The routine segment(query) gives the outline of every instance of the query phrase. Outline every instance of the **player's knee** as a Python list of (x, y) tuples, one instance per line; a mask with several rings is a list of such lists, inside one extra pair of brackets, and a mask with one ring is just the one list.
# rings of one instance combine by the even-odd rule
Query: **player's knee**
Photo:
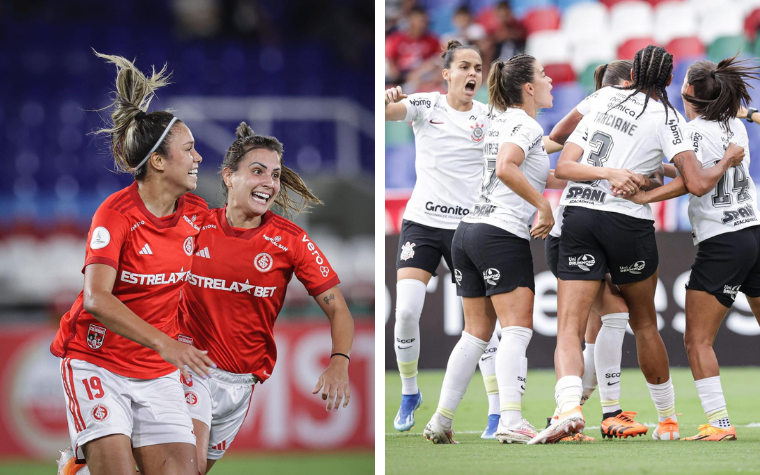
[(616, 313), (605, 315), (601, 317), (602, 325), (605, 327), (621, 330), (619, 329), (625, 330), (628, 323), (629, 319), (628, 313), (624, 313)]
[(695, 353), (706, 347), (711, 347), (712, 343), (709, 338), (703, 335), (700, 335), (687, 327), (687, 328), (684, 334), (684, 344), (687, 355)]
[(397, 304), (395, 313), (397, 322), (404, 324), (415, 323), (419, 322), (420, 317), (421, 313), (421, 308), (418, 309), (416, 305), (412, 305), (407, 302), (398, 301)]

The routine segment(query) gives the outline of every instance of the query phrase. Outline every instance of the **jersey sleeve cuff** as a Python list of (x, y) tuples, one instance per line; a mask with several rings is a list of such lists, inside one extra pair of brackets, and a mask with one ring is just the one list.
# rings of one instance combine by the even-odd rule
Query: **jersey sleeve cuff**
[(86, 267), (91, 264), (104, 264), (114, 268), (116, 270), (118, 270), (118, 262), (110, 258), (106, 257), (99, 256), (95, 256), (88, 259), (85, 263), (82, 269), (83, 274)]
[(339, 278), (335, 275), (330, 279), (326, 282), (319, 286), (311, 289), (307, 289), (310, 296), (314, 297), (328, 290), (333, 287), (337, 286), (340, 282)]

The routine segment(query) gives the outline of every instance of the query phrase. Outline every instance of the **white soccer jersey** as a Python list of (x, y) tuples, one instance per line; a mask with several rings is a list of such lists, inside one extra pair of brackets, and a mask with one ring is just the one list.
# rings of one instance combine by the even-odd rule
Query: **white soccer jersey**
[(695, 244), (720, 234), (736, 231), (759, 224), (756, 187), (748, 171), (750, 166), (750, 156), (747, 132), (741, 120), (734, 118), (729, 121), (729, 130), (724, 130), (719, 122), (705, 120), (699, 116), (684, 127), (689, 143), (694, 149), (696, 155), (704, 168), (713, 167), (722, 159), (730, 141), (744, 148), (745, 154), (742, 165), (728, 169), (712, 191), (700, 197), (690, 194), (688, 212), (692, 228), (692, 234)]
[(533, 187), (543, 194), (550, 169), (550, 162), (543, 144), (543, 128), (523, 110), (518, 108), (511, 108), (506, 111), (496, 114), (491, 121), (491, 125), (484, 147), (483, 159), (485, 163), (479, 197), (471, 212), (462, 221), (473, 223), (485, 223), (498, 227), (524, 239), (530, 239), (529, 230), (535, 216), (536, 208), (518, 195), (503, 183), (495, 174), (496, 160), (500, 146), (505, 143), (512, 143), (517, 145), (524, 151), (525, 159), (519, 168)]
[[(632, 92), (605, 86), (583, 101), (589, 101), (588, 113), (581, 121), (587, 128), (584, 133), (573, 133), (567, 140), (585, 148), (580, 162), (594, 166), (627, 169), (649, 177), (661, 167), (663, 154), (669, 160), (679, 153), (691, 149), (682, 132), (686, 120), (677, 112), (668, 108), (667, 113), (663, 104), (650, 98), (646, 109), (640, 117), (645, 98), (645, 93), (639, 93), (624, 102), (622, 101)], [(625, 199), (612, 196), (607, 179), (591, 182), (570, 182), (565, 189), (560, 204), (620, 213), (639, 219), (654, 220), (650, 205), (639, 205)]]
[(415, 138), (415, 149), (416, 153), (415, 168), (417, 177), (415, 186), (402, 218), (421, 224), (442, 229), (455, 229), (462, 217), (468, 213), (476, 199), (482, 173), (482, 162), (483, 144), (488, 128), (487, 105), (474, 100), (472, 109), (464, 113), (449, 107), (445, 95), (435, 92), (414, 94), (401, 101), (408, 109), (404, 121), (412, 121)]

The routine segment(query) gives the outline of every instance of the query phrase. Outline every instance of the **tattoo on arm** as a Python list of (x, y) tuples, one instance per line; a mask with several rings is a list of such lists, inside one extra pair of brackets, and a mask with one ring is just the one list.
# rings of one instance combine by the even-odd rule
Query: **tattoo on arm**
[(335, 300), (335, 298), (334, 294), (331, 293), (330, 295), (323, 298), (323, 299), (328, 306), (330, 300)]
[(684, 181), (684, 185), (688, 185), (689, 180), (686, 176), (684, 168), (684, 158), (682, 154), (679, 154), (674, 157), (673, 162), (678, 171), (682, 177), (683, 181)]

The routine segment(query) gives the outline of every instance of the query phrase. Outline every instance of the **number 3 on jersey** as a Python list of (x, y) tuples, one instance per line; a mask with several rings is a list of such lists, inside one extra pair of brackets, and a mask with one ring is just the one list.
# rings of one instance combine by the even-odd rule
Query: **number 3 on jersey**
[(749, 200), (751, 197), (748, 192), (749, 182), (746, 171), (742, 163), (739, 166), (728, 169), (718, 182), (715, 188), (716, 192), (712, 197), (712, 204), (716, 207), (723, 207), (731, 205), (733, 201), (732, 195), (727, 190), (729, 179), (729, 174), (733, 172), (733, 186), (730, 190), (736, 192), (737, 204)]
[(493, 191), (497, 184), (498, 178), (495, 173), (496, 158), (485, 158), (485, 166), (483, 182), (483, 186), (481, 192), (481, 199), (487, 199)]
[[(614, 144), (612, 137), (604, 132), (596, 131), (589, 141), (589, 147), (591, 152), (587, 159), (587, 163), (592, 166), (599, 167), (603, 167), (609, 156)], [(598, 184), (599, 180), (596, 181), (580, 182), (594, 186)]]

